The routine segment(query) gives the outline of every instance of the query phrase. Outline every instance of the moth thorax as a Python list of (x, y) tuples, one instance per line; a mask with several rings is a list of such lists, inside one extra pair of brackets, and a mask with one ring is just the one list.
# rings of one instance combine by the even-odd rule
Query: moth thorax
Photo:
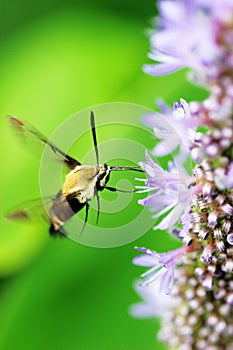
[(99, 171), (97, 176), (97, 180), (99, 184), (100, 187), (104, 187), (108, 181), (109, 180), (110, 168), (110, 167), (105, 164), (100, 164), (99, 167)]

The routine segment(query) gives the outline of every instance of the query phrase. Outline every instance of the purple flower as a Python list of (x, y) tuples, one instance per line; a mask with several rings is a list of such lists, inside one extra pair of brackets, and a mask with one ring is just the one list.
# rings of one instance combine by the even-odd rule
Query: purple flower
[(233, 234), (231, 233), (227, 235), (227, 240), (230, 245), (233, 245)]
[(231, 20), (231, 12), (233, 9), (233, 4), (232, 0), (223, 0), (219, 1), (205, 0), (195, 0), (196, 4), (202, 7), (209, 13), (212, 13), (215, 17), (220, 19), (221, 21), (225, 18), (226, 20), (229, 19)]
[(233, 162), (231, 162), (226, 171), (223, 169), (216, 169), (219, 171), (215, 171), (215, 175), (214, 180), (216, 185), (219, 189), (223, 190), (226, 188), (233, 188)]
[(132, 316), (140, 318), (145, 318), (158, 317), (162, 315), (167, 308), (168, 305), (170, 301), (170, 299), (167, 295), (163, 294), (160, 293), (158, 284), (142, 285), (139, 280), (135, 285), (135, 289), (140, 296), (142, 297), (143, 301), (138, 303), (131, 306), (129, 311)]
[(159, 28), (151, 36), (151, 52), (149, 57), (161, 63), (155, 64), (148, 64), (144, 66), (144, 71), (149, 74), (157, 76), (171, 73), (185, 67), (189, 67), (199, 72), (204, 73), (212, 68), (217, 59), (216, 30), (216, 22), (213, 13), (214, 11), (210, 5), (210, 1), (206, 2), (206, 6), (200, 1), (168, 0), (166, 1), (160, 1), (158, 5), (160, 13), (160, 17), (157, 21)]
[(149, 285), (156, 282), (160, 281), (160, 290), (166, 294), (170, 294), (174, 283), (174, 279), (175, 265), (177, 259), (186, 253), (192, 250), (192, 246), (183, 246), (183, 247), (176, 249), (172, 251), (160, 254), (156, 252), (146, 248), (142, 248), (136, 247), (135, 249), (145, 253), (134, 258), (133, 261), (134, 264), (139, 266), (152, 267), (148, 271), (142, 274), (141, 277), (145, 278), (143, 285)]
[(180, 99), (180, 102), (175, 102), (172, 109), (167, 106), (163, 101), (158, 101), (158, 106), (160, 107), (162, 114), (156, 112), (144, 115), (142, 120), (144, 124), (148, 126), (153, 128), (156, 137), (162, 141), (153, 149), (153, 154), (157, 156), (161, 156), (168, 155), (179, 147), (180, 153), (182, 155), (183, 161), (187, 158), (189, 147), (192, 143), (194, 135), (194, 128), (195, 124), (194, 119), (192, 119), (188, 103), (184, 99)]
[(151, 158), (146, 150), (146, 162), (139, 163), (142, 168), (150, 178), (146, 179), (138, 179), (146, 184), (142, 186), (135, 186), (138, 188), (138, 192), (148, 192), (153, 191), (155, 192), (143, 199), (138, 201), (138, 203), (144, 206), (151, 206), (150, 210), (156, 212), (153, 216), (153, 218), (157, 218), (166, 213), (168, 213), (156, 227), (155, 225), (155, 229), (165, 230), (166, 229), (172, 229), (174, 225), (178, 222), (181, 216), (187, 208), (190, 202), (192, 194), (192, 190), (190, 185), (193, 181), (192, 177), (188, 176), (183, 168), (180, 167), (179, 173), (172, 162), (169, 165), (169, 172), (163, 169), (151, 159)]
[(228, 168), (227, 174), (225, 180), (225, 185), (230, 188), (233, 188), (233, 161)]

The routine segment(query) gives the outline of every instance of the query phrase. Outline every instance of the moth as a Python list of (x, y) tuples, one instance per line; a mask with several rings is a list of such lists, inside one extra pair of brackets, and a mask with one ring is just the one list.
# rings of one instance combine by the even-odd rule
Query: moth
[(66, 236), (67, 234), (63, 226), (70, 218), (85, 207), (85, 218), (80, 234), (82, 234), (88, 219), (89, 205), (90, 202), (95, 196), (97, 200), (97, 217), (96, 222), (98, 223), (100, 212), (100, 201), (99, 192), (105, 189), (114, 192), (130, 192), (107, 186), (112, 171), (124, 171), (129, 170), (143, 172), (138, 166), (111, 166), (99, 163), (99, 154), (97, 142), (97, 138), (95, 124), (94, 112), (90, 111), (90, 123), (96, 158), (96, 165), (86, 165), (82, 164), (77, 160), (65, 153), (53, 144), (29, 123), (13, 116), (8, 116), (8, 121), (10, 125), (24, 143), (26, 143), (29, 147), (32, 142), (48, 148), (53, 154), (57, 158), (63, 162), (68, 167), (69, 171), (66, 176), (61, 189), (54, 198), (49, 198), (44, 200), (49, 202), (49, 210), (44, 210), (44, 202), (42, 199), (29, 201), (23, 204), (8, 214), (7, 218), (11, 220), (32, 219), (33, 215), (38, 213), (46, 219), (50, 226), (49, 231), (51, 235), (57, 235)]

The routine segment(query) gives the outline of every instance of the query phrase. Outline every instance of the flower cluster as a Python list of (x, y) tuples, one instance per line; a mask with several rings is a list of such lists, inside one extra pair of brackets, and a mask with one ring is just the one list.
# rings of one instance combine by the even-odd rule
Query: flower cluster
[(233, 4), (231, 0), (216, 2), (206, 0), (202, 1), (198, 0), (193, 0), (189, 1), (185, 0), (163, 0), (159, 2), (160, 16), (157, 21), (158, 29), (151, 33), (151, 49), (150, 58), (161, 63), (157, 64), (148, 64), (144, 66), (144, 71), (149, 74), (156, 76), (168, 74), (187, 67), (193, 69), (198, 75), (198, 81), (204, 83), (209, 80), (218, 79), (220, 74), (225, 74), (226, 68), (231, 70), (233, 66), (232, 53), (232, 40), (231, 33)]
[[(155, 311), (158, 291), (171, 295), (165, 301), (166, 307), (162, 308), (162, 328), (160, 332), (160, 338), (173, 349), (209, 349), (214, 350), (233, 349), (233, 317), (231, 311), (233, 303), (233, 117), (233, 0), (214, 1), (204, 0), (161, 0), (158, 4), (160, 16), (156, 19), (157, 29), (151, 33), (151, 50), (150, 57), (158, 63), (144, 65), (144, 72), (156, 76), (172, 73), (183, 68), (192, 69), (188, 76), (209, 91), (209, 97), (203, 102), (192, 101), (188, 104), (183, 98), (171, 108), (159, 101), (161, 113), (155, 112), (144, 116), (143, 121), (146, 125), (153, 128), (156, 138), (160, 140), (152, 151), (152, 156), (146, 151), (146, 161), (139, 163), (146, 175), (143, 186), (137, 186), (140, 192), (150, 192), (149, 196), (139, 201), (141, 205), (150, 207), (154, 218), (161, 218), (155, 229), (165, 230), (176, 236), (182, 243), (181, 247), (170, 252), (161, 253), (145, 248), (137, 248), (142, 254), (134, 258), (134, 264), (150, 268), (142, 276), (143, 280), (138, 291), (146, 301), (136, 313), (141, 317), (145, 308), (145, 316), (158, 316)], [(170, 154), (174, 154), (174, 162), (168, 164), (168, 171), (164, 169), (154, 161), (153, 157), (162, 157)], [(192, 170), (188, 174), (186, 165), (189, 155), (192, 159)]]

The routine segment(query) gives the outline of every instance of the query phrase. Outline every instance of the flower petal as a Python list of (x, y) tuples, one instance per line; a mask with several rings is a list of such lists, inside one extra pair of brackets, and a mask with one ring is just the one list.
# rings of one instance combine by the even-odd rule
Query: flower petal
[(173, 64), (163, 63), (159, 64), (147, 64), (143, 66), (143, 71), (148, 74), (154, 76), (158, 76), (167, 75), (171, 73), (179, 70), (183, 68), (183, 66), (179, 64)]
[(153, 255), (145, 254), (141, 254), (141, 255), (134, 257), (133, 262), (134, 265), (148, 267), (154, 266), (156, 264), (156, 260)]
[(152, 151), (155, 156), (161, 157), (169, 154), (173, 152), (179, 144), (180, 142), (178, 141), (177, 143), (177, 138), (171, 138), (168, 145), (168, 142), (161, 142), (154, 147), (153, 151)]
[(171, 294), (172, 289), (174, 282), (174, 265), (172, 265), (165, 273), (163, 276), (163, 278), (161, 280), (160, 288), (164, 293), (168, 295)]

